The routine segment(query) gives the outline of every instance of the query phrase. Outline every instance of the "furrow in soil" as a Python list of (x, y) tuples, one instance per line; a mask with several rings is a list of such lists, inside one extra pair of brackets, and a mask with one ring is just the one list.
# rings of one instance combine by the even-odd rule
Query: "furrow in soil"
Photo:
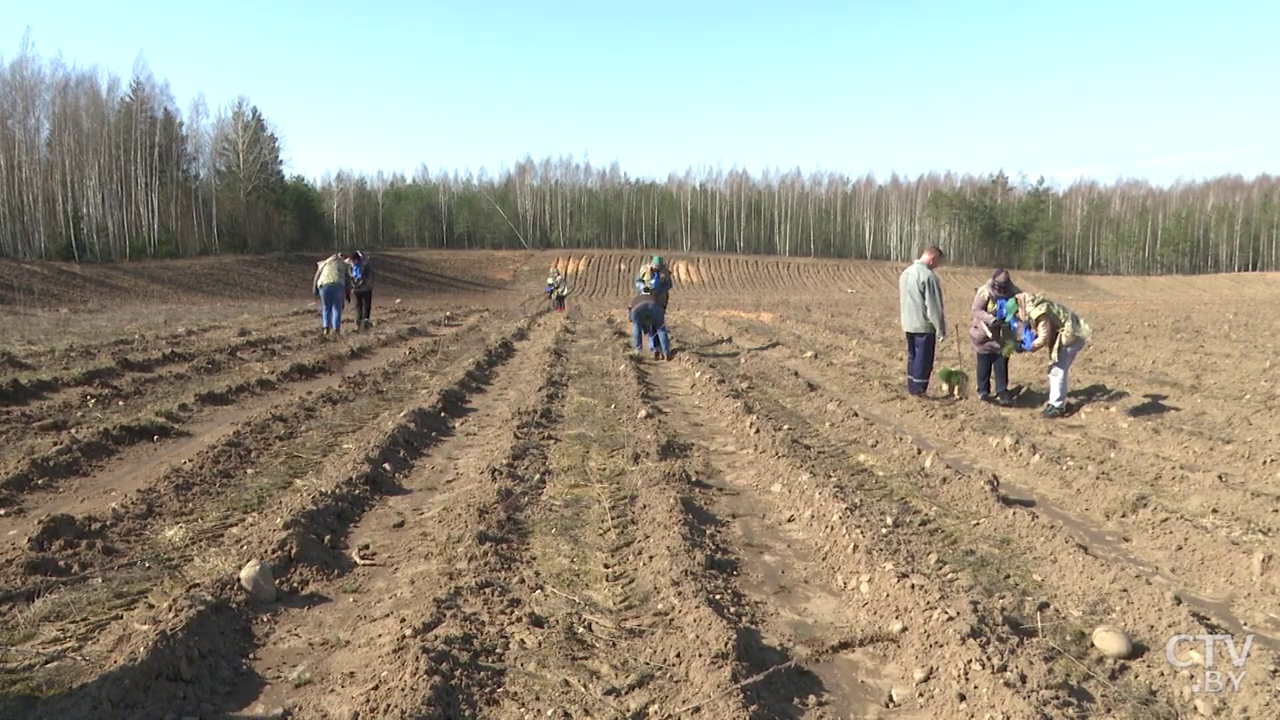
[(523, 622), (522, 606), (527, 590), (515, 583), (527, 532), (525, 513), (537, 500), (546, 475), (547, 444), (558, 414), (564, 385), (566, 325), (553, 314), (534, 326), (526, 339), (506, 347), (504, 355), (472, 371), (438, 408), (448, 429), (430, 440), (407, 467), (395, 469), (399, 490), (353, 523), (306, 523), (313, 535), (293, 550), (295, 560), (289, 578), (318, 603), (308, 608), (286, 609), (261, 619), (256, 628), (261, 644), (250, 663), (268, 684), (247, 708), (250, 715), (282, 707), (309, 717), (475, 717), (483, 706), (498, 702), (505, 674), (500, 662), (511, 630)]
[(550, 454), (542, 498), (530, 520), (527, 559), (518, 572), (528, 597), (523, 616), (508, 630), (512, 639), (502, 661), (508, 672), (501, 703), (483, 716), (495, 718), (572, 717), (621, 718), (691, 717), (732, 719), (749, 717), (735, 687), (736, 605), (715, 572), (707, 570), (716, 550), (688, 472), (672, 454), (669, 434), (640, 416), (647, 406), (634, 389), (634, 367), (622, 353), (624, 346), (601, 340), (609, 334), (597, 322), (589, 322), (566, 351), (570, 369), (557, 440)]
[[(165, 614), (170, 601), (194, 585), (229, 576), (237, 570), (231, 547), (250, 553), (256, 535), (278, 527), (295, 497), (330, 499), (331, 467), (342, 467), (342, 457), (380, 452), (388, 437), (385, 425), (422, 393), (428, 393), (441, 370), (504, 346), (510, 331), (492, 337), (483, 324), (465, 328), (440, 345), (419, 345), (372, 371), (353, 374), (341, 388), (332, 388), (256, 416), (213, 446), (120, 502), (106, 516), (62, 514), (47, 518), (6, 563), (11, 589), (4, 598), (9, 607), (2, 630), (5, 639), (32, 652), (71, 648), (128, 664), (118, 643), (136, 642), (136, 625), (157, 626), (153, 613)], [(68, 669), (65, 665), (54, 671), (37, 666), (13, 681), (66, 685), (69, 681), (55, 677)], [(58, 638), (46, 635), (45, 628), (61, 627)]]
[(190, 401), (159, 408), (139, 403), (141, 414), (125, 420), (71, 432), (70, 437), (50, 451), (28, 458), (21, 468), (0, 479), (0, 534), (20, 529), (23, 516), (38, 518), (51, 514), (100, 511), (169, 466), (185, 462), (202, 449), (219, 441), (253, 414), (276, 404), (292, 403), (303, 394), (331, 389), (339, 385), (347, 375), (370, 370), (392, 361), (419, 346), (437, 343), (475, 319), (464, 314), (452, 313), (422, 324), (435, 327), (434, 332), (422, 331), (415, 325), (404, 331), (378, 336), (364, 343), (326, 351), (321, 360), (284, 360), (273, 374), (269, 369), (255, 379), (234, 384), (243, 391), (219, 390), (228, 402), (203, 408), (196, 398), (201, 394), (179, 384), (167, 392), (180, 393)]
[[(1128, 717), (1175, 717), (1192, 702), (1210, 706), (1218, 701), (1243, 710), (1272, 707), (1277, 701), (1275, 690), (1261, 683), (1222, 701), (1190, 696), (1191, 677), (1164, 661), (1163, 639), (1182, 633), (1213, 632), (1221, 626), (1133, 568), (1114, 563), (1078, 541), (1070, 528), (1042, 520), (1034, 510), (1010, 501), (990, 475), (947, 465), (938, 451), (923, 451), (913, 436), (851, 408), (845, 393), (829, 393), (819, 384), (756, 354), (744, 353), (732, 358), (700, 357), (692, 352), (686, 358), (743, 401), (748, 432), (771, 437), (779, 456), (794, 458), (808, 469), (800, 477), (843, 496), (830, 522), (839, 527), (841, 514), (861, 516), (886, 539), (910, 538), (910, 544), (891, 542), (891, 584), (935, 582), (966, 594), (973, 613), (960, 610), (965, 634), (981, 643), (984, 650), (983, 669), (1004, 668), (1001, 680), (1040, 707), (1058, 707), (1057, 712), (1111, 712)], [(1103, 623), (1123, 626), (1136, 637), (1158, 640), (1126, 661), (1106, 660), (1089, 646), (1089, 631)], [(1275, 671), (1275, 659), (1258, 636), (1251, 658), (1262, 678)], [(917, 608), (914, 613), (950, 616), (956, 609), (954, 601), (943, 608)], [(1121, 596), (1104, 596), (1090, 591), (1093, 587), (1127, 587)], [(696, 345), (715, 343), (713, 337), (693, 330), (689, 341)]]
[[(974, 402), (927, 402), (901, 409), (901, 387), (885, 391), (857, 392), (856, 404), (864, 419), (879, 418), (882, 425), (892, 424), (949, 463), (971, 474), (994, 472), (1008, 498), (1068, 528), (1095, 553), (1140, 572), (1148, 580), (1163, 585), (1237, 633), (1255, 632), (1280, 648), (1280, 616), (1276, 616), (1274, 599), (1280, 587), (1267, 573), (1277, 527), (1274, 503), (1264, 501), (1265, 482), (1233, 483), (1184, 472), (1170, 473), (1170, 483), (1156, 483), (1142, 491), (1114, 494), (1115, 478), (1128, 475), (1131, 467), (1158, 467), (1161, 461), (1150, 454), (1162, 447), (1162, 431), (1129, 445), (1113, 439), (1111, 412), (1082, 413), (1083, 419), (1058, 421), (1041, 434), (1008, 416), (1028, 409), (1004, 410)], [(855, 395), (847, 369), (825, 344), (809, 352), (782, 343), (767, 354), (783, 372), (846, 397)], [(1212, 498), (1214, 512), (1203, 514), (1188, 506), (1187, 498)], [(1236, 458), (1217, 465), (1231, 472), (1247, 473)], [(759, 334), (739, 334), (738, 342), (749, 343)], [(1217, 538), (1216, 542), (1188, 542), (1188, 538)], [(819, 334), (814, 332), (806, 344), (814, 345)]]

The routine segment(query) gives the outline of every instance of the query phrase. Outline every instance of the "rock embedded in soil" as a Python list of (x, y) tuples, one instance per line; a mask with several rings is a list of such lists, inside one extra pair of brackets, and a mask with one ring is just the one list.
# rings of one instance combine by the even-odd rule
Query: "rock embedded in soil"
[(252, 601), (258, 603), (270, 603), (275, 601), (277, 596), (277, 588), (270, 568), (259, 560), (255, 559), (248, 562), (241, 570), (239, 576), (240, 584), (249, 594)]
[(1091, 639), (1094, 646), (1107, 657), (1115, 659), (1127, 659), (1132, 653), (1133, 649), (1132, 642), (1126, 633), (1111, 625), (1103, 625), (1098, 627), (1093, 631)]

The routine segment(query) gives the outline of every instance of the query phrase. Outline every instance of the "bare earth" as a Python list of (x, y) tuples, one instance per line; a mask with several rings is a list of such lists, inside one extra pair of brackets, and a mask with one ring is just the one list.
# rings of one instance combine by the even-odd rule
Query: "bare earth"
[[(0, 263), (0, 301), (10, 316), (0, 351), (1, 716), (8, 718), (648, 718), (1271, 718), (1280, 717), (1280, 461), (1275, 355), (1280, 319), (1277, 277), (1076, 278), (1017, 273), (1016, 282), (1071, 304), (1096, 330), (1072, 372), (1072, 415), (1043, 421), (1047, 357), (1015, 356), (1012, 371), (1020, 407), (906, 398), (893, 264), (676, 255), (669, 323), (677, 356), (669, 363), (631, 354), (625, 307), (642, 253), (401, 253), (378, 254), (373, 329), (324, 339), (309, 284), (315, 257), (201, 259), (105, 268)], [(973, 372), (968, 307), (984, 269), (942, 269), (952, 329), (937, 361)], [(1177, 645), (1185, 670), (1166, 659), (1166, 643), (1178, 633), (1254, 635), (1241, 668), (1220, 642), (1212, 659)], [(567, 315), (550, 313), (539, 291), (550, 263), (566, 269), (572, 292)], [(273, 602), (252, 601), (238, 574), (254, 558), (268, 565), (279, 591)], [(1089, 639), (1102, 623), (1122, 628), (1135, 642), (1128, 659), (1105, 658)], [(1223, 692), (1193, 692), (1208, 667), (1222, 673)]]

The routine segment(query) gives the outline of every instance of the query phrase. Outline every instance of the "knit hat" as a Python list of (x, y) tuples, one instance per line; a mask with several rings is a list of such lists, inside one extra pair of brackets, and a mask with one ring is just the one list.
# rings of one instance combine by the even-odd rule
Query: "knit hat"
[(1010, 275), (1004, 268), (996, 270), (993, 274), (991, 281), (993, 290), (998, 294), (1002, 296), (1008, 296), (1012, 288), (1012, 283)]

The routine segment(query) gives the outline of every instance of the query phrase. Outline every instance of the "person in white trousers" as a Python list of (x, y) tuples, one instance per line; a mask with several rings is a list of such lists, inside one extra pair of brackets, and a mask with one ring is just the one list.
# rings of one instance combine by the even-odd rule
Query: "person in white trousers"
[(1018, 322), (1034, 331), (1035, 338), (1028, 349), (1017, 345), (1016, 352), (1033, 352), (1048, 347), (1051, 364), (1049, 371), (1049, 399), (1041, 414), (1047, 418), (1060, 418), (1067, 414), (1067, 398), (1070, 368), (1092, 334), (1090, 326), (1068, 307), (1041, 295), (1023, 292), (1014, 296), (1013, 301), (1017, 305), (1009, 308), (1009, 315), (1016, 315)]

